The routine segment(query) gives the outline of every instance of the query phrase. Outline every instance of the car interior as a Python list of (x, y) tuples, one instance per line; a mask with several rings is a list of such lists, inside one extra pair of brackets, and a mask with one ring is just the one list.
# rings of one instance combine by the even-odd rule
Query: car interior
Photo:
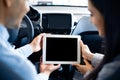
[[(99, 37), (98, 32), (94, 25), (93, 26), (90, 22), (90, 17), (88, 16), (83, 16), (75, 23), (77, 24), (73, 26), (74, 22), (71, 20), (73, 20), (72, 15), (74, 14), (68, 13), (42, 13), (42, 14), (34, 8), (31, 6), (30, 5), (30, 10), (24, 17), (20, 25), (20, 28), (16, 30), (12, 30), (8, 29), (10, 36), (9, 42), (13, 45), (15, 45), (15, 48), (17, 48), (29, 43), (33, 40), (33, 38), (39, 34), (44, 32), (46, 33), (59, 34), (76, 35), (80, 35), (83, 42), (89, 46), (91, 51), (95, 53), (96, 52), (100, 52), (101, 47), (102, 39)], [(74, 75), (76, 70), (73, 66), (63, 64), (65, 65), (62, 65), (63, 70), (57, 70), (53, 72), (50, 76), (49, 80), (73, 80)], [(42, 54), (42, 50), (37, 52), (35, 53), (37, 54), (33, 54), (28, 57), (29, 60), (34, 64), (35, 64), (40, 61), (40, 57)], [(14, 38), (13, 36), (14, 34)], [(94, 45), (95, 44), (97, 45)], [(39, 71), (38, 72), (39, 74)]]

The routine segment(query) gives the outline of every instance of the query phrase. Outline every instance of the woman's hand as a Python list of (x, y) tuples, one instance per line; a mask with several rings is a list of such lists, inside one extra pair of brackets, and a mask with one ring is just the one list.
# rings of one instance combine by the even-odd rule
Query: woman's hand
[(93, 66), (85, 59), (84, 58), (85, 65), (77, 64), (73, 64), (73, 66), (75, 66), (79, 72), (82, 72), (80, 73), (84, 74), (88, 71), (93, 69)]
[(86, 59), (87, 60), (91, 61), (93, 57), (94, 54), (91, 52), (87, 45), (85, 45), (82, 41), (81, 39), (80, 43), (82, 55), (82, 57)]

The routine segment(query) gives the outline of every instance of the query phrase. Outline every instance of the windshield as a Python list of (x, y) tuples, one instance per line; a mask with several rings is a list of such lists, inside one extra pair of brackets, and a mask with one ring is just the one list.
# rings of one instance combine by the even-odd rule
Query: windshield
[(49, 6), (87, 6), (88, 5), (87, 1), (89, 0), (32, 0), (29, 2), (33, 5), (37, 5), (42, 6), (40, 5)]

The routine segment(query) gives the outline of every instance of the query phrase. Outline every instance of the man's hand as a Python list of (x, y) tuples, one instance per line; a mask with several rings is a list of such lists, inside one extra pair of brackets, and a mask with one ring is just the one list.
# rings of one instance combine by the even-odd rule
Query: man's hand
[(40, 73), (44, 73), (48, 75), (48, 77), (51, 73), (59, 68), (60, 68), (60, 64), (56, 65), (52, 64), (43, 64), (41, 61), (40, 66)]
[(42, 39), (45, 34), (46, 33), (43, 33), (34, 38), (32, 42), (30, 44), (32, 48), (33, 52), (37, 52), (37, 51), (41, 50), (43, 41), (42, 40)]

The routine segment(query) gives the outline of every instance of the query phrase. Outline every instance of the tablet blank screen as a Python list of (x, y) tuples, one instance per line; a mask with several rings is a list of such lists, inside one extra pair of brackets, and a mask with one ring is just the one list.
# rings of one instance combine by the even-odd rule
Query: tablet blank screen
[(47, 37), (46, 42), (46, 61), (77, 61), (77, 38), (59, 38), (55, 37), (57, 38)]

